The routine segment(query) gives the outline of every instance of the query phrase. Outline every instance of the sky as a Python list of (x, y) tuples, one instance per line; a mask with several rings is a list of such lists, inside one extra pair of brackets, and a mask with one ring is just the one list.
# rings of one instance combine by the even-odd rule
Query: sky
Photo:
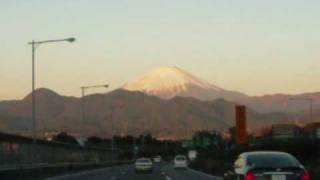
[[(77, 42), (71, 43), (62, 42), (53, 44), (43, 44), (36, 49), (36, 88), (43, 87), (49, 88), (63, 95), (74, 96), (80, 96), (80, 86), (109, 83), (111, 90), (119, 87), (125, 83), (134, 80), (150, 70), (163, 66), (177, 66), (197, 76), (225, 89), (238, 91), (251, 95), (260, 95), (278, 93), (298, 94), (296, 93), (320, 91), (319, 79), (320, 75), (319, 51), (320, 35), (320, 0), (270, 0), (266, 1), (248, 0), (91, 0), (57, 0), (53, 1), (45, 0), (0, 0), (0, 100), (21, 99), (31, 91), (31, 47), (27, 43), (32, 40), (42, 40), (75, 37)], [(99, 92), (107, 91), (102, 88)]]

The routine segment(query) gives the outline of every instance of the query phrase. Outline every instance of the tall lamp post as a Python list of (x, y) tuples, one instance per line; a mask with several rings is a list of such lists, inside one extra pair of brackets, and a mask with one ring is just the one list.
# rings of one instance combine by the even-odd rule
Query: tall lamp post
[(33, 134), (32, 139), (33, 137), (33, 143), (36, 144), (37, 132), (36, 113), (35, 88), (35, 52), (36, 48), (40, 46), (42, 44), (48, 43), (65, 42), (63, 41), (69, 42), (71, 43), (75, 41), (75, 38), (68, 38), (64, 39), (47, 40), (41, 41), (34, 41), (28, 42), (29, 46), (30, 44), (32, 48), (32, 110)]
[(84, 130), (85, 114), (85, 92), (87, 89), (96, 88), (108, 88), (109, 86), (108, 84), (104, 84), (102, 85), (98, 85), (86, 86), (82, 86), (81, 88), (82, 92), (81, 103), (82, 121), (82, 130)]
[(309, 110), (310, 122), (313, 122), (313, 100), (312, 98), (304, 97), (297, 97), (293, 98), (294, 97), (288, 99), (290, 100), (294, 100), (305, 101), (309, 102)]

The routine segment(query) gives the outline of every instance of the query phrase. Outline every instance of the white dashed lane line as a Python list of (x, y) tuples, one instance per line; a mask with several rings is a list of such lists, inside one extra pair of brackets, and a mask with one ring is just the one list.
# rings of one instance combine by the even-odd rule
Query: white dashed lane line
[(164, 171), (161, 171), (161, 175), (165, 177), (166, 180), (171, 180), (171, 178), (167, 175), (166, 174)]
[(206, 177), (218, 180), (222, 180), (224, 178), (216, 176), (215, 176), (205, 173), (204, 173), (200, 171), (195, 170), (188, 168), (189, 171), (203, 176), (207, 176)]
[(69, 174), (59, 176), (55, 177), (48, 178), (45, 180), (57, 180), (71, 178), (78, 177), (82, 176), (96, 173), (109, 170), (111, 168), (100, 168), (102, 169), (90, 170), (89, 170), (81, 172)]

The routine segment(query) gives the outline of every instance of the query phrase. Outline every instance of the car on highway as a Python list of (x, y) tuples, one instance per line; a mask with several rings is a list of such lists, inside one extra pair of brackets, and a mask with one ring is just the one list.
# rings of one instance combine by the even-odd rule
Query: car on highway
[(152, 172), (153, 170), (153, 164), (150, 158), (140, 158), (136, 160), (135, 165), (135, 171), (138, 172)]
[(182, 155), (177, 155), (176, 157), (175, 155), (174, 162), (174, 168), (176, 169), (180, 168), (181, 169), (186, 169), (188, 166), (188, 164), (186, 156)]
[(157, 163), (161, 162), (161, 156), (155, 156), (153, 159), (154, 162)]
[(310, 180), (308, 172), (304, 167), (295, 157), (290, 154), (282, 152), (268, 151), (256, 151), (254, 152), (247, 152), (240, 154), (234, 163), (232, 170), (225, 173), (224, 176), (224, 180)]

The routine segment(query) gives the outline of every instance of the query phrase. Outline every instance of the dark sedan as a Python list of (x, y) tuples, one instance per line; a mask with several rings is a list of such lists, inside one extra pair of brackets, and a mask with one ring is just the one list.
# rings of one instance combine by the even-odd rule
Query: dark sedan
[(226, 172), (224, 176), (224, 180), (310, 180), (309, 174), (302, 164), (293, 156), (287, 153), (281, 152), (258, 151), (256, 152), (248, 152), (240, 154), (234, 164), (234, 166), (231, 171)]

